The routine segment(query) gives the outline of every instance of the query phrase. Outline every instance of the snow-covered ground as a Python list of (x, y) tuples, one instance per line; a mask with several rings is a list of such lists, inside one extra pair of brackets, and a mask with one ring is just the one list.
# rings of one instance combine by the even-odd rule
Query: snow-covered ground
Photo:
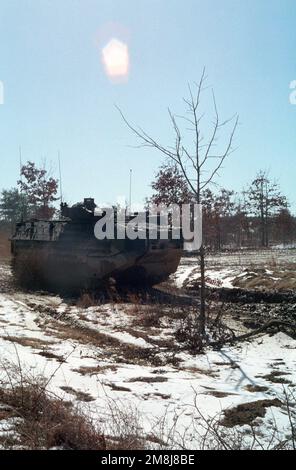
[[(176, 431), (172, 440), (180, 442), (183, 438), (188, 448), (199, 447), (197, 431), (202, 433), (203, 418), (211, 418), (225, 410), (243, 403), (282, 396), (284, 387), (294, 388), (296, 381), (296, 341), (282, 333), (272, 336), (264, 335), (236, 346), (226, 347), (219, 351), (208, 350), (206, 354), (192, 355), (179, 348), (174, 335), (175, 324), (177, 320), (163, 314), (163, 305), (156, 306), (161, 314), (159, 323), (149, 326), (141, 323), (141, 318), (150, 313), (146, 305), (126, 303), (113, 303), (85, 308), (69, 304), (57, 296), (5, 292), (0, 294), (0, 338), (1, 376), (5, 376), (8, 362), (20, 366), (24, 372), (33, 375), (41, 374), (49, 379), (49, 389), (67, 399), (82, 403), (94, 417), (101, 421), (108, 421), (108, 410), (111, 402), (120, 408), (137, 410), (146, 433), (154, 433), (160, 428), (165, 436), (173, 426)], [(283, 437), (289, 430), (289, 421), (287, 411), (284, 405), (267, 407), (265, 417), (258, 419), (262, 441), (268, 443), (275, 424)], [(180, 267), (175, 277), (177, 286), (182, 286), (183, 281), (197, 272), (194, 263), (188, 264), (188, 258)], [(222, 285), (229, 286), (234, 275), (233, 268), (226, 268), (212, 271), (213, 279), (219, 279)]]
[[(212, 287), (217, 287), (234, 288), (238, 286), (236, 282), (239, 278), (243, 281), (256, 276), (259, 279), (258, 286), (262, 283), (263, 288), (265, 285), (265, 281), (274, 281), (272, 287), (277, 288), (283, 288), (287, 283), (287, 277), (290, 282), (288, 287), (293, 289), (296, 285), (295, 271), (296, 263), (296, 249), (283, 250), (279, 249), (278, 250), (254, 251), (248, 251), (244, 250), (235, 252), (210, 254), (206, 255), (206, 284)], [(198, 261), (196, 257), (187, 256), (182, 258), (178, 270), (172, 277), (178, 288), (186, 287), (187, 284), (199, 280), (200, 276), (198, 265)]]

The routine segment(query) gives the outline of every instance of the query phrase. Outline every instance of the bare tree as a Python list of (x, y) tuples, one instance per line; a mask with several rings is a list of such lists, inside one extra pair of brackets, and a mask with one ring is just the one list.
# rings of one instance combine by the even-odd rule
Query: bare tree
[[(169, 108), (168, 111), (170, 120), (175, 136), (173, 146), (165, 146), (145, 132), (142, 128), (134, 127), (126, 118), (120, 109), (118, 108), (123, 119), (126, 124), (141, 141), (140, 145), (146, 147), (152, 147), (170, 159), (179, 167), (188, 185), (194, 196), (195, 201), (198, 205), (202, 203), (202, 192), (209, 184), (213, 183), (226, 158), (234, 151), (233, 146), (234, 135), (238, 124), (238, 116), (236, 115), (225, 121), (221, 121), (216, 104), (214, 92), (212, 90), (212, 96), (214, 116), (210, 131), (207, 134), (207, 126), (204, 127), (205, 132), (202, 132), (202, 125), (205, 114), (201, 112), (201, 96), (205, 88), (206, 77), (204, 68), (199, 82), (194, 84), (194, 87), (188, 85), (189, 97), (183, 99), (185, 106), (185, 113), (182, 115), (175, 115)], [(203, 242), (199, 251), (201, 280), (200, 285), (200, 300), (199, 313), (197, 316), (197, 327), (201, 338), (205, 338), (206, 316), (205, 266), (205, 251)], [(217, 143), (220, 130), (231, 122), (231, 128), (222, 150), (217, 148)], [(181, 120), (190, 125), (190, 142), (188, 145), (184, 133), (179, 124)], [(207, 138), (204, 136), (208, 134)]]

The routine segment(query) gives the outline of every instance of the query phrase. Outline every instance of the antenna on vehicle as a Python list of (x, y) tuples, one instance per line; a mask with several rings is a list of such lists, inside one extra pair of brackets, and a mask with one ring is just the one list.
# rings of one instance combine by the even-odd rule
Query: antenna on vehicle
[(60, 197), (61, 203), (63, 202), (63, 198), (62, 183), (61, 167), (60, 156), (60, 151), (58, 151), (58, 158), (59, 172), (59, 176), (60, 192)]
[(129, 188), (129, 212), (131, 213), (132, 197), (132, 169), (130, 169), (130, 173)]
[[(22, 150), (20, 145), (19, 148), (19, 166), (20, 180), (22, 183), (22, 165), (23, 167), (22, 162)], [(22, 184), (21, 186), (21, 193), (22, 191)]]
[(24, 217), (24, 198), (22, 197), (23, 195), (22, 178), (22, 150), (20, 145), (19, 148), (19, 170), (20, 178), (21, 186), (20, 184), (21, 202), (21, 221), (23, 221)]

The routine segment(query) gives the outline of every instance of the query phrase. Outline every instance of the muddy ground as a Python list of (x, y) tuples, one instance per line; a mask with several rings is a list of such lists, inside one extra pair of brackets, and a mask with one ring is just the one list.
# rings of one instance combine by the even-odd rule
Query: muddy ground
[[(207, 292), (210, 306), (223, 310), (223, 315), (228, 318), (232, 318), (247, 328), (252, 329), (258, 328), (268, 321), (273, 319), (290, 322), (295, 324), (296, 320), (296, 250), (280, 250), (250, 251), (209, 255), (207, 259)], [(189, 296), (198, 298), (199, 288), (199, 273), (196, 267), (196, 260), (191, 257), (184, 257), (181, 261), (179, 269), (181, 276), (180, 291)], [(295, 337), (296, 332), (290, 329), (289, 333)]]
[[(274, 319), (287, 322), (296, 323), (296, 249), (288, 250), (276, 250), (252, 251), (209, 254), (207, 258), (207, 294), (209, 309), (213, 315), (218, 314), (239, 333), (253, 330)], [(123, 302), (155, 306), (162, 305), (178, 306), (182, 307), (198, 305), (199, 289), (199, 272), (196, 257), (184, 256), (181, 261), (177, 273), (168, 281), (148, 290), (113, 288), (107, 291), (98, 293), (82, 293), (80, 297), (62, 297), (68, 305), (89, 306), (113, 302), (118, 303)], [(6, 249), (5, 256), (0, 257), (0, 293), (8, 293), (20, 298), (24, 292), (14, 285), (13, 279), (10, 268), (10, 256)], [(296, 332), (291, 328), (278, 326), (293, 337), (296, 337)], [(31, 295), (46, 298), (47, 293), (31, 291)], [(182, 280), (178, 283), (178, 277), (181, 273)]]

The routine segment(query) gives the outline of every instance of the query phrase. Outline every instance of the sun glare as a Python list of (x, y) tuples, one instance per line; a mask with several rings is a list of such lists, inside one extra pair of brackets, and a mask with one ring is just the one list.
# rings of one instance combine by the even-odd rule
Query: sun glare
[(106, 45), (102, 50), (102, 59), (105, 70), (109, 78), (117, 80), (123, 79), (127, 78), (129, 70), (129, 55), (128, 46), (122, 42), (117, 39), (113, 38)]

